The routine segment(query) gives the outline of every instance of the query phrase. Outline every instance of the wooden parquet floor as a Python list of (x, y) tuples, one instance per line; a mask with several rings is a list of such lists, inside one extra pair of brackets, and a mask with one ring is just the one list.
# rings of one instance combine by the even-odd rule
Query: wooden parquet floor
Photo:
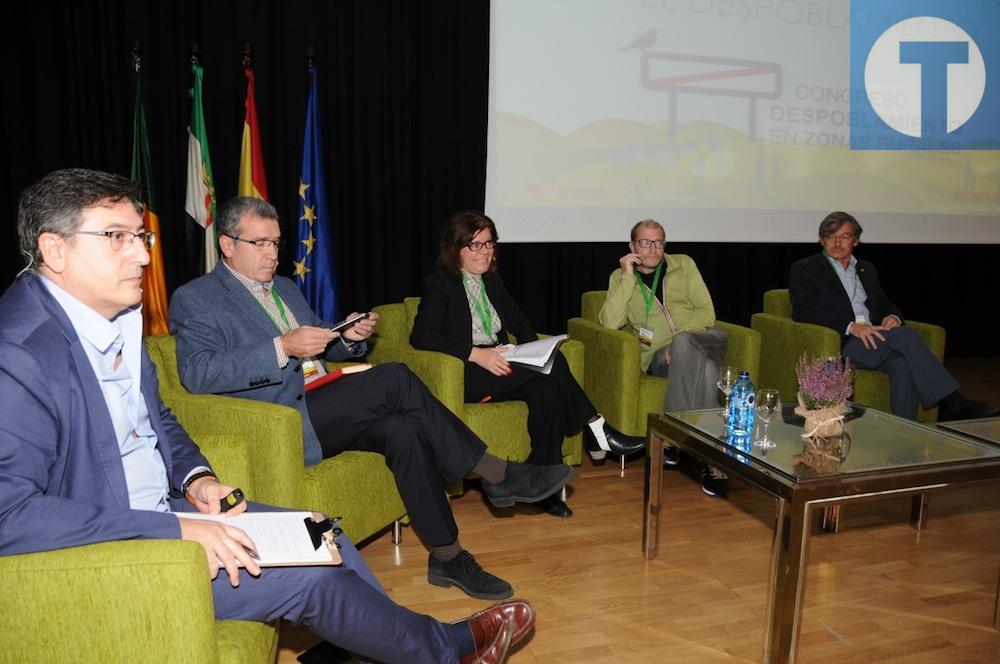
[[(623, 479), (610, 464), (598, 469), (585, 462), (572, 485), (573, 518), (561, 520), (520, 508), (494, 518), (476, 489), (452, 501), (464, 543), (486, 568), (511, 581), (518, 596), (531, 600), (538, 613), (537, 631), (529, 643), (510, 658), (511, 663), (608, 662), (760, 662), (771, 538), (772, 501), (735, 483), (727, 501), (703, 495), (691, 466), (666, 473), (661, 554), (655, 561), (644, 561), (640, 551), (643, 482), (641, 461), (631, 463)], [(1000, 634), (991, 627), (1000, 555), (1000, 488), (934, 496), (928, 526), (919, 534), (908, 525), (908, 498), (846, 508), (842, 530), (836, 535), (816, 534), (811, 541), (798, 662), (851, 664), (866, 662), (1000, 663)], [(426, 584), (426, 550), (408, 527), (400, 547), (393, 546), (387, 533), (362, 547), (366, 560), (397, 602), (449, 622), (490, 604), (469, 598), (459, 591)], [(283, 624), (279, 661), (288, 663), (317, 640), (306, 631)]]
[[(528, 643), (508, 659), (514, 664), (588, 662), (635, 664), (650, 662), (704, 663), (761, 661), (774, 503), (757, 492), (734, 483), (729, 499), (710, 498), (701, 492), (693, 464), (665, 474), (660, 556), (645, 562), (640, 551), (643, 490), (643, 460), (632, 461), (623, 479), (612, 462), (596, 468), (587, 459), (570, 486), (573, 517), (563, 521), (524, 507), (491, 513), (477, 487), (452, 501), (463, 543), (486, 568), (513, 583), (517, 596), (531, 600), (538, 614), (536, 632)], [(915, 664), (1000, 663), (1000, 634), (992, 625), (1000, 564), (1000, 487), (935, 495), (931, 500), (929, 524), (920, 533), (909, 526), (909, 498), (845, 507), (840, 534), (814, 534), (811, 541), (797, 662), (814, 664), (909, 663)], [(426, 583), (427, 551), (408, 527), (398, 548), (386, 533), (362, 547), (367, 561), (396, 602), (446, 621), (458, 619), (490, 604)], [(318, 639), (305, 630), (283, 624), (278, 662), (290, 664)]]

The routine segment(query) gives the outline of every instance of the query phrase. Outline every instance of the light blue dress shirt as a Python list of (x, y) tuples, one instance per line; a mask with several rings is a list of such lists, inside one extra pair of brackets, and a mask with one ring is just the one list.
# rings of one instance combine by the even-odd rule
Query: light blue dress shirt
[[(872, 323), (869, 310), (865, 303), (868, 297), (857, 273), (857, 259), (851, 254), (847, 268), (838, 261), (826, 256), (841, 282), (851, 302), (857, 323), (857, 316), (862, 316), (865, 323)], [(850, 324), (844, 334), (849, 334)]]
[[(142, 331), (141, 304), (128, 310), (109, 321), (39, 273), (40, 280), (66, 313), (78, 336), (97, 377), (114, 426), (116, 440), (121, 454), (131, 509), (169, 511), (167, 475), (163, 459), (157, 447), (157, 436), (151, 425), (147, 406), (142, 396), (140, 382)], [(116, 370), (114, 363), (120, 349), (122, 354), (122, 361)]]

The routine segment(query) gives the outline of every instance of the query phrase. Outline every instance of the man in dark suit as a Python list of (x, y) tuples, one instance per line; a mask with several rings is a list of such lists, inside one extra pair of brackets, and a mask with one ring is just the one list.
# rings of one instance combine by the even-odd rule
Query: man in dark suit
[[(220, 513), (220, 500), (233, 490), (218, 479), (208, 463), (159, 398), (156, 371), (141, 343), (141, 276), (156, 236), (144, 229), (136, 184), (120, 176), (75, 168), (51, 173), (22, 193), (18, 213), (19, 243), (30, 264), (0, 300), (0, 481), (0, 556), (126, 539), (184, 539), (200, 543), (206, 553), (217, 618), (264, 621), (282, 618), (303, 625), (345, 648), (380, 661), (500, 662), (509, 646), (534, 620), (529, 606), (511, 601), (456, 624), (444, 624), (396, 605), (386, 596), (350, 541), (341, 541), (343, 567), (270, 568), (262, 571), (248, 552), (255, 544), (238, 527), (178, 517), (180, 512)], [(227, 512), (234, 516), (248, 509), (245, 501)]]
[(790, 268), (789, 286), (794, 320), (826, 326), (842, 334), (842, 352), (856, 367), (883, 371), (889, 375), (891, 387), (890, 401), (892, 413), (915, 420), (919, 403), (928, 408), (941, 403), (941, 419), (958, 419), (988, 416), (997, 412), (963, 396), (956, 381), (930, 351), (914, 329), (905, 326), (902, 313), (887, 297), (880, 284), (877, 271), (871, 263), (854, 257), (853, 250), (859, 244), (862, 228), (854, 217), (844, 212), (832, 212), (822, 221), (819, 228), (819, 240), (824, 249), (821, 253), (798, 261)]
[(177, 336), (177, 356), (181, 382), (192, 392), (221, 394), (276, 403), (295, 408), (302, 416), (306, 465), (346, 450), (364, 450), (384, 455), (415, 528), (429, 546), (428, 582), (441, 586), (456, 586), (475, 598), (501, 599), (512, 595), (511, 584), (485, 571), (459, 542), (457, 529), (443, 483), (457, 481), (472, 471), (482, 476), (484, 492), (496, 507), (542, 500), (566, 485), (573, 471), (566, 465), (532, 466), (502, 460), (487, 453), (485, 444), (437, 400), (403, 364), (385, 364), (306, 392), (305, 384), (325, 371), (322, 361), (362, 357), (377, 320), (375, 314), (341, 333), (330, 332), (331, 322), (319, 320), (291, 280), (275, 276), (281, 236), (276, 210), (269, 204), (254, 198), (239, 197), (223, 205), (216, 220), (223, 259), (211, 273), (178, 288), (171, 301), (170, 327)]

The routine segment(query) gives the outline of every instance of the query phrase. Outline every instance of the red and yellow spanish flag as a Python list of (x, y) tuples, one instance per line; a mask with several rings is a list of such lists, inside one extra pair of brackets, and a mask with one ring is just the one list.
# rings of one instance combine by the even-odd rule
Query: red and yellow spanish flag
[(245, 104), (246, 111), (242, 136), (241, 157), (238, 185), (238, 195), (253, 197), (268, 201), (268, 196), (257, 112), (255, 101), (255, 81), (253, 71), (247, 63), (244, 67), (244, 72), (247, 79), (247, 92)]
[[(141, 186), (144, 206), (143, 216), (145, 229), (154, 233), (158, 238), (162, 239), (158, 217), (154, 211), (155, 207), (149, 145), (141, 82), (141, 58), (137, 53), (133, 53), (133, 69), (136, 75), (133, 128), (131, 179)], [(168, 320), (168, 303), (161, 241), (157, 241), (150, 251), (150, 262), (144, 271), (142, 283), (142, 307), (143, 335), (169, 335)]]

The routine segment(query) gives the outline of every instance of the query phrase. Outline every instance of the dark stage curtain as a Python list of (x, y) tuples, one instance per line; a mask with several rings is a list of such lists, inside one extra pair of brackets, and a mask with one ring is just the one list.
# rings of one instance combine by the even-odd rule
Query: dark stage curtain
[[(269, 189), (289, 240), (295, 240), (297, 192), (307, 91), (305, 56), (308, 44), (316, 48), (329, 195), (340, 298), (347, 311), (419, 294), (421, 278), (433, 265), (439, 226), (452, 211), (483, 207), (489, 60), (489, 4), (487, 0), (366, 1), (54, 2), (43, 0), (2, 9), (4, 76), (0, 109), (0, 200), (6, 221), (0, 223), (0, 282), (7, 284), (23, 265), (15, 246), (17, 192), (51, 170), (74, 165), (129, 173), (133, 90), (129, 65), (131, 42), (141, 40), (144, 57), (144, 89), (169, 290), (198, 275), (202, 232), (183, 214), (190, 76), (188, 53), (197, 41), (205, 74), (205, 115), (219, 201), (235, 195), (245, 91), (240, 59), (245, 42), (253, 45), (258, 104)], [(980, 321), (983, 300), (998, 289), (996, 246), (877, 245), (858, 249), (879, 266), (886, 289), (909, 316), (947, 326), (950, 355), (998, 355), (994, 332)], [(622, 219), (623, 243), (591, 243), (509, 244), (501, 247), (502, 272), (509, 288), (541, 331), (564, 330), (566, 318), (578, 314), (580, 292), (605, 287), (607, 276), (625, 250), (625, 235), (632, 220)], [(817, 250), (815, 245), (692, 243), (671, 245), (667, 251), (691, 254), (701, 267), (722, 319), (748, 325), (765, 289), (785, 286), (789, 262)], [(280, 271), (289, 274), (295, 242), (287, 243)], [(502, 237), (505, 220), (496, 219)]]

